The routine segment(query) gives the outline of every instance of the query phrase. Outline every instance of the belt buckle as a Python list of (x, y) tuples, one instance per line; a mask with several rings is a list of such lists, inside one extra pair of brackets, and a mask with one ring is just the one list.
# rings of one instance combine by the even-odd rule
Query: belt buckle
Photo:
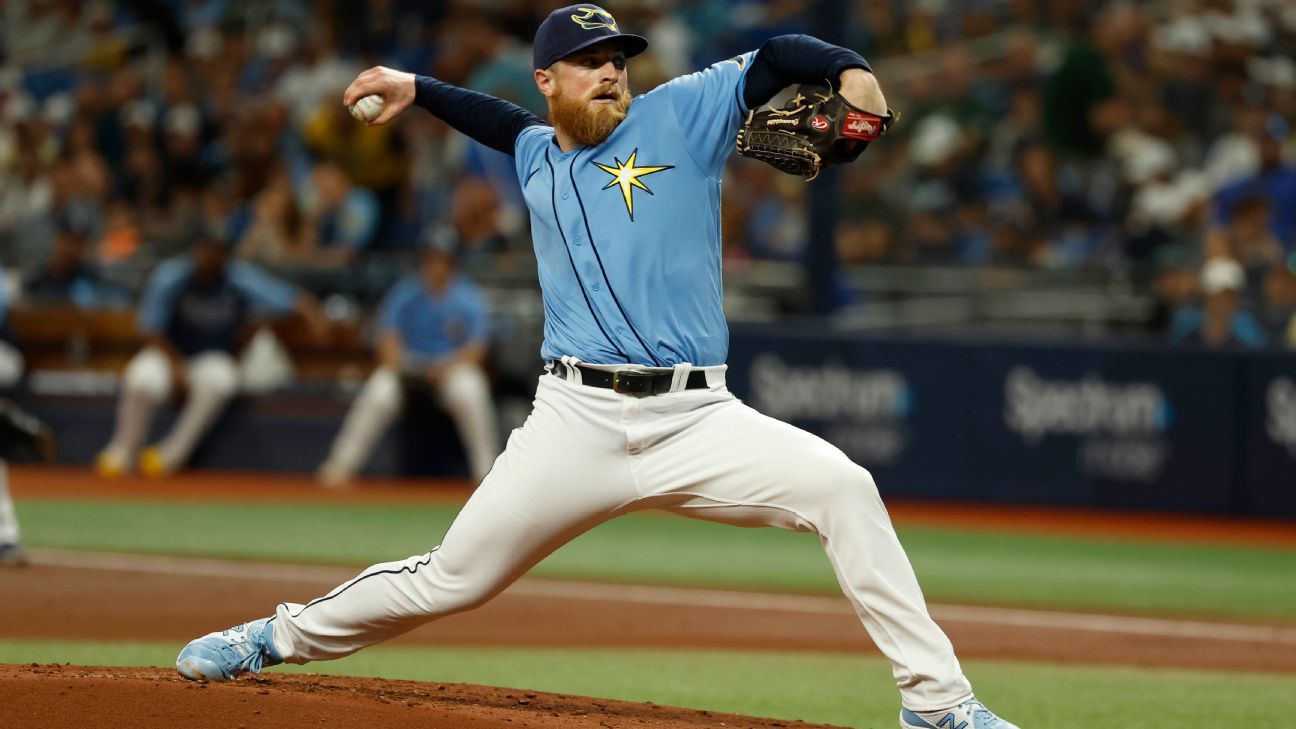
[(653, 376), (651, 372), (639, 369), (624, 369), (612, 371), (612, 390), (618, 393), (636, 397), (644, 397), (652, 394)]

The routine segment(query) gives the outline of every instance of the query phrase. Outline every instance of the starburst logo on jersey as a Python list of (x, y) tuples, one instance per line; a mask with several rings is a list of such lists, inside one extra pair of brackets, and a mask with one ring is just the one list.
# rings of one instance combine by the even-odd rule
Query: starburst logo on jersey
[(637, 147), (624, 164), (614, 156), (614, 166), (600, 163), (595, 160), (594, 164), (602, 170), (613, 176), (612, 180), (602, 189), (606, 190), (619, 185), (631, 222), (634, 222), (634, 208), (633, 188), (638, 188), (651, 195), (655, 194), (641, 181), (642, 177), (673, 168), (673, 165), (659, 166), (636, 166)]
[(616, 22), (611, 14), (599, 8), (579, 8), (580, 12), (571, 16), (572, 20), (586, 30), (593, 30), (599, 28), (609, 28), (614, 34), (619, 32)]

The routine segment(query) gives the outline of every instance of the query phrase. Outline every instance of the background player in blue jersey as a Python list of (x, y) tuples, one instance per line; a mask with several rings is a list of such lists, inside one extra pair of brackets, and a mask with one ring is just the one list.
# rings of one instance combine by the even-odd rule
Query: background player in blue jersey
[(499, 453), (497, 427), (487, 378), (483, 369), (488, 347), (488, 305), (477, 286), (454, 270), (454, 241), (433, 240), (424, 246), (419, 272), (400, 280), (386, 295), (377, 314), (377, 351), (379, 363), (359, 394), (317, 476), (326, 487), (344, 486), (370, 456), (372, 448), (400, 411), (407, 389), (419, 387), (431, 388), (456, 425), (467, 456), (472, 477), (480, 482)]
[[(114, 434), (95, 462), (99, 474), (112, 477), (132, 468), (138, 455), (140, 471), (156, 477), (175, 471), (186, 462), (194, 447), (237, 391), (239, 379), (235, 356), (254, 312), (277, 314), (297, 313), (322, 341), (328, 328), (317, 302), (308, 294), (246, 262), (229, 262), (231, 242), (221, 234), (205, 230), (198, 232), (189, 254), (161, 263), (149, 278), (139, 308), (137, 326), (147, 345), (131, 359), (124, 371)], [(186, 392), (185, 404), (172, 430), (162, 441), (141, 451), (154, 413), (177, 389)]]
[(745, 526), (771, 526), (817, 533), (847, 598), (890, 664), (902, 697), (901, 726), (913, 729), (1015, 729), (976, 701), (947, 638), (928, 614), (921, 591), (869, 473), (826, 441), (746, 407), (724, 387), (728, 332), (721, 308), (720, 173), (744, 116), (789, 84), (831, 81), (845, 99), (879, 119), (887, 108), (877, 81), (860, 55), (806, 36), (781, 36), (748, 53), (631, 97), (626, 60), (647, 48), (646, 39), (621, 33), (612, 14), (586, 3), (555, 10), (538, 29), (534, 46), (535, 83), (548, 102), (550, 123), (498, 99), (382, 67), (365, 71), (345, 92), (346, 105), (375, 93), (386, 101), (379, 125), (416, 103), (484, 144), (512, 155), (528, 208), (545, 310), (544, 360), (533, 410), (435, 550), (397, 562), (378, 564), (310, 604), (280, 604), (273, 616), (196, 639), (181, 652), (176, 665), (189, 678), (224, 679), (282, 661), (298, 663), (344, 656), (433, 619), (482, 605), (556, 548), (600, 522), (631, 511), (656, 507), (694, 518)]

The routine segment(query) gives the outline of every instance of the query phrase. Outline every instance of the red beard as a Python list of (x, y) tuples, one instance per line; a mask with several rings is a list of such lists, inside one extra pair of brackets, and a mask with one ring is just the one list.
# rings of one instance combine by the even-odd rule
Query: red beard
[(564, 96), (561, 92), (554, 96), (551, 111), (552, 121), (555, 128), (560, 129), (580, 146), (595, 146), (606, 140), (621, 122), (626, 118), (631, 99), (628, 89), (622, 89), (617, 99), (611, 104), (591, 107), (589, 103), (596, 97), (608, 92), (606, 88), (592, 90), (588, 96), (578, 100), (574, 100)]

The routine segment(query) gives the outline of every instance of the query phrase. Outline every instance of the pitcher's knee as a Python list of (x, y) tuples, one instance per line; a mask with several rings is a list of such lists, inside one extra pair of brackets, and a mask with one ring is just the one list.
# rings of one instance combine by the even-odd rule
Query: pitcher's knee
[(844, 501), (863, 500), (869, 502), (875, 502), (881, 499), (875, 480), (867, 469), (849, 461), (834, 468), (828, 480), (831, 499)]
[(476, 587), (462, 590), (458, 597), (459, 611), (467, 611), (474, 610), (484, 605), (496, 596), (500, 590), (496, 589), (487, 589), (483, 587)]

